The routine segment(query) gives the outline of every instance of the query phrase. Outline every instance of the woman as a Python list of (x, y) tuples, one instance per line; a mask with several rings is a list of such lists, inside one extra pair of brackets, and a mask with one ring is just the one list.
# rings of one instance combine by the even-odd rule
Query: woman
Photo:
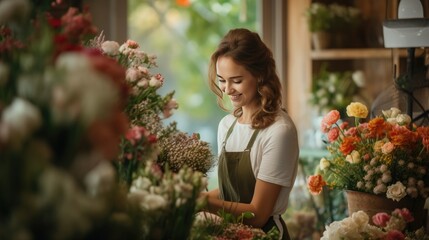
[(218, 127), (219, 164), (218, 168), (219, 188), (205, 193), (208, 201), (208, 211), (215, 213), (223, 210), (238, 216), (245, 212), (253, 212), (254, 218), (245, 219), (243, 223), (262, 229), (267, 232), (275, 226), (279, 231), (282, 239), (289, 239), (287, 228), (281, 216), (286, 210), (288, 203), (288, 199), (296, 177), (299, 150), (296, 127), (288, 114), (282, 108), (281, 84), (276, 72), (276, 68), (272, 53), (262, 41), (258, 34), (245, 29), (233, 29), (227, 33), (212, 56), (209, 68), (209, 84), (211, 89), (217, 96), (218, 103), (222, 109), (227, 110), (222, 104), (223, 95), (228, 96), (233, 107), (233, 111), (221, 120)]

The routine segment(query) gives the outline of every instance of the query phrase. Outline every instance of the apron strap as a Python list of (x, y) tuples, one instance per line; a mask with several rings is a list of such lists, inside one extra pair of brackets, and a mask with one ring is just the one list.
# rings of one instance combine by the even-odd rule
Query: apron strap
[(228, 130), (225, 138), (223, 142), (223, 147), (225, 147), (226, 142), (232, 132), (235, 125), (237, 121), (237, 117), (234, 122), (232, 124)]
[(250, 149), (251, 149), (256, 138), (259, 132), (259, 129), (256, 129), (252, 135), (250, 140), (249, 141), (247, 146), (245, 150), (246, 151), (250, 151)]

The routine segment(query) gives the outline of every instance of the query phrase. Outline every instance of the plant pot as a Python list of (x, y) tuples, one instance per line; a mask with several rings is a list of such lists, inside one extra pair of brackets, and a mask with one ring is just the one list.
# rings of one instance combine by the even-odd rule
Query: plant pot
[(331, 45), (331, 34), (326, 32), (316, 32), (312, 33), (312, 41), (313, 47), (315, 50), (319, 50), (329, 48)]
[(364, 211), (368, 215), (370, 219), (370, 223), (373, 225), (372, 218), (376, 213), (383, 212), (390, 214), (397, 208), (406, 208), (410, 211), (413, 216), (415, 220), (409, 224), (409, 230), (415, 230), (421, 227), (426, 227), (427, 213), (427, 209), (424, 209), (425, 199), (421, 198), (415, 198), (405, 197), (399, 201), (394, 201), (388, 198), (383, 195), (378, 195), (367, 193), (347, 190), (346, 193), (348, 206), (349, 216), (351, 216), (351, 214), (360, 210)]

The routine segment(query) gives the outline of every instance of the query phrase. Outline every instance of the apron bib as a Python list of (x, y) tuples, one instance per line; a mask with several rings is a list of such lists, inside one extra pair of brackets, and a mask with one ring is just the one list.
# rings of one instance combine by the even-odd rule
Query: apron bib
[[(219, 165), (218, 170), (219, 182), (220, 198), (226, 201), (244, 203), (249, 204), (253, 197), (256, 180), (251, 166), (250, 155), (250, 151), (259, 132), (259, 128), (255, 130), (250, 139), (245, 150), (241, 152), (227, 152), (225, 149), (226, 142), (232, 132), (237, 120), (235, 120), (229, 129), (224, 140), (221, 153), (219, 157)], [(286, 226), (280, 215), (271, 216), (265, 225), (262, 229), (264, 232), (268, 232), (273, 227), (277, 227), (281, 235), (281, 239), (286, 240), (290, 239), (288, 233)], [(283, 231), (278, 227), (281, 225)]]

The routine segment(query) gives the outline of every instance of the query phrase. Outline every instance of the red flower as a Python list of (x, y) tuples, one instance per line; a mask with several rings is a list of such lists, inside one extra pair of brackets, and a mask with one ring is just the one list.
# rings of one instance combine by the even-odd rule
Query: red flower
[(401, 232), (397, 230), (392, 230), (390, 231), (389, 231), (383, 239), (386, 240), (403, 240), (405, 239), (405, 235)]
[(378, 226), (382, 227), (386, 227), (388, 222), (389, 221), (391, 216), (388, 214), (384, 212), (380, 212), (380, 213), (375, 214), (372, 218), (373, 223)]

